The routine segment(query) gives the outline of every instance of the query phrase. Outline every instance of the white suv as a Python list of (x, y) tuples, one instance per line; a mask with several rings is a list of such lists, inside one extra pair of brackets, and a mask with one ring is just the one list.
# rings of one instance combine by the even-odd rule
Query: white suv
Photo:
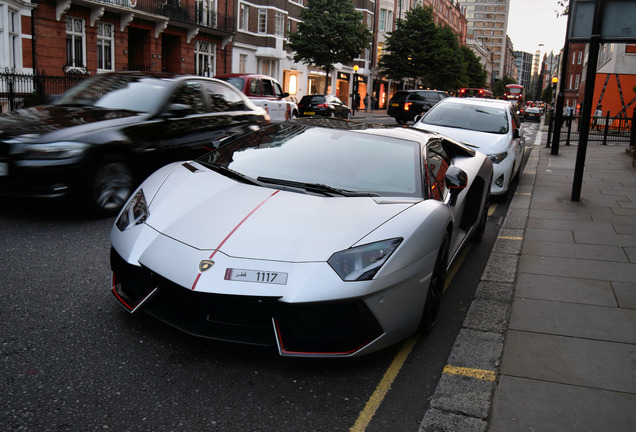
[(257, 105), (266, 109), (271, 118), (271, 121), (276, 122), (298, 117), (298, 105), (292, 101), (288, 100), (289, 94), (283, 91), (279, 83), (274, 79), (266, 75), (250, 74), (228, 74), (215, 76), (215, 78), (228, 82), (245, 94)]

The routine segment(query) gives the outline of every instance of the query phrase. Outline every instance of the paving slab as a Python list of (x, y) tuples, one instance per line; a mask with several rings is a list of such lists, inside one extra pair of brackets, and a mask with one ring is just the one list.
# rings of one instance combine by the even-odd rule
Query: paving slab
[(636, 265), (632, 263), (623, 263), (603, 261), (541, 256), (535, 255), (522, 255), (519, 264), (519, 271), (522, 273), (528, 273), (579, 278), (625, 282), (629, 282), (636, 281)]
[(517, 282), (516, 291), (516, 296), (520, 298), (525, 298), (554, 301), (614, 307), (618, 307), (617, 297), (610, 282), (577, 278), (567, 278), (555, 276), (520, 274)]
[(513, 304), (509, 329), (516, 330), (591, 339), (614, 342), (636, 344), (636, 310), (610, 307), (522, 298), (517, 298)]
[(603, 261), (626, 262), (630, 262), (623, 248), (611, 245), (601, 245), (558, 242), (530, 240), (524, 240), (522, 250), (522, 254), (549, 256)]
[(632, 309), (636, 309), (636, 283), (630, 283), (614, 282), (610, 285), (612, 285), (618, 303), (621, 308)]
[(625, 371), (630, 371), (636, 362), (636, 351), (635, 345), (530, 332), (509, 331), (506, 341), (506, 347), (502, 362), (501, 374), (551, 382), (636, 394), (636, 380), (626, 376)]
[(569, 431), (584, 432), (633, 432), (636, 421), (636, 395), (584, 387), (507, 376), (503, 376), (499, 382), (494, 401), (494, 408), (488, 432), (515, 432), (520, 431), (553, 432)]

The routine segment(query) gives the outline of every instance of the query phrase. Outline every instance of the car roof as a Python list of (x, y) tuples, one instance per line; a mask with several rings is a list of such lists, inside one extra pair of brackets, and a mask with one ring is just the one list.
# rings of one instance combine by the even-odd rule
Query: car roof
[(219, 78), (217, 79), (224, 78), (264, 78), (271, 79), (275, 81), (277, 81), (276, 79), (270, 76), (262, 74), (240, 73), (230, 73), (232, 74), (227, 74), (215, 75), (214, 78)]
[(504, 107), (512, 106), (511, 102), (503, 100), (496, 99), (480, 98), (464, 98), (450, 97), (442, 100), (440, 103), (454, 103), (467, 105), (480, 106), (489, 106), (498, 105)]

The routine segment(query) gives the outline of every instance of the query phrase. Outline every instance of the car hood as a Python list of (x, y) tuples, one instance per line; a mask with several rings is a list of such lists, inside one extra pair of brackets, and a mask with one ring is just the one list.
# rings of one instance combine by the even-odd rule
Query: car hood
[(88, 131), (95, 131), (95, 126), (91, 123), (108, 121), (123, 122), (117, 119), (125, 119), (123, 123), (136, 123), (140, 114), (132, 111), (107, 109), (96, 107), (77, 107), (50, 105), (22, 109), (0, 116), (0, 139), (18, 138), (25, 142), (40, 140), (45, 137), (45, 141), (74, 138)]
[(295, 262), (326, 261), (334, 252), (348, 248), (359, 242), (363, 245), (365, 236), (394, 216), (414, 204), (414, 200), (398, 200), (378, 202), (371, 197), (324, 197), (239, 183), (214, 172), (202, 171), (191, 173), (184, 169), (176, 169), (152, 199), (146, 224), (165, 235), (199, 250), (216, 250), (233, 257)]
[(510, 134), (501, 134), (489, 133), (457, 128), (440, 126), (424, 123), (418, 123), (415, 127), (419, 129), (437, 132), (476, 149), (481, 152), (487, 154), (496, 154), (508, 150), (511, 144), (511, 138)]

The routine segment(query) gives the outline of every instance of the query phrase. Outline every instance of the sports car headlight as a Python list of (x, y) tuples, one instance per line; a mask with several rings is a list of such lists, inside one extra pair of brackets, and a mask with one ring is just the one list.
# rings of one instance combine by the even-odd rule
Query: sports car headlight
[(89, 146), (89, 144), (78, 142), (57, 142), (55, 143), (33, 144), (28, 144), (23, 147), (25, 152), (24, 157), (26, 159), (64, 159), (78, 156), (84, 153)]
[(368, 280), (372, 279), (381, 267), (385, 263), (401, 242), (403, 238), (395, 238), (352, 248), (333, 254), (328, 261), (328, 263), (340, 277), (343, 281), (355, 281)]
[(507, 157), (508, 153), (506, 152), (501, 152), (503, 153), (495, 154), (489, 154), (488, 156), (489, 158), (492, 162), (494, 164), (500, 163), (502, 161)]
[(142, 223), (146, 220), (149, 215), (148, 207), (142, 189), (139, 189), (130, 199), (122, 211), (116, 223), (117, 228), (122, 232), (127, 229)]

